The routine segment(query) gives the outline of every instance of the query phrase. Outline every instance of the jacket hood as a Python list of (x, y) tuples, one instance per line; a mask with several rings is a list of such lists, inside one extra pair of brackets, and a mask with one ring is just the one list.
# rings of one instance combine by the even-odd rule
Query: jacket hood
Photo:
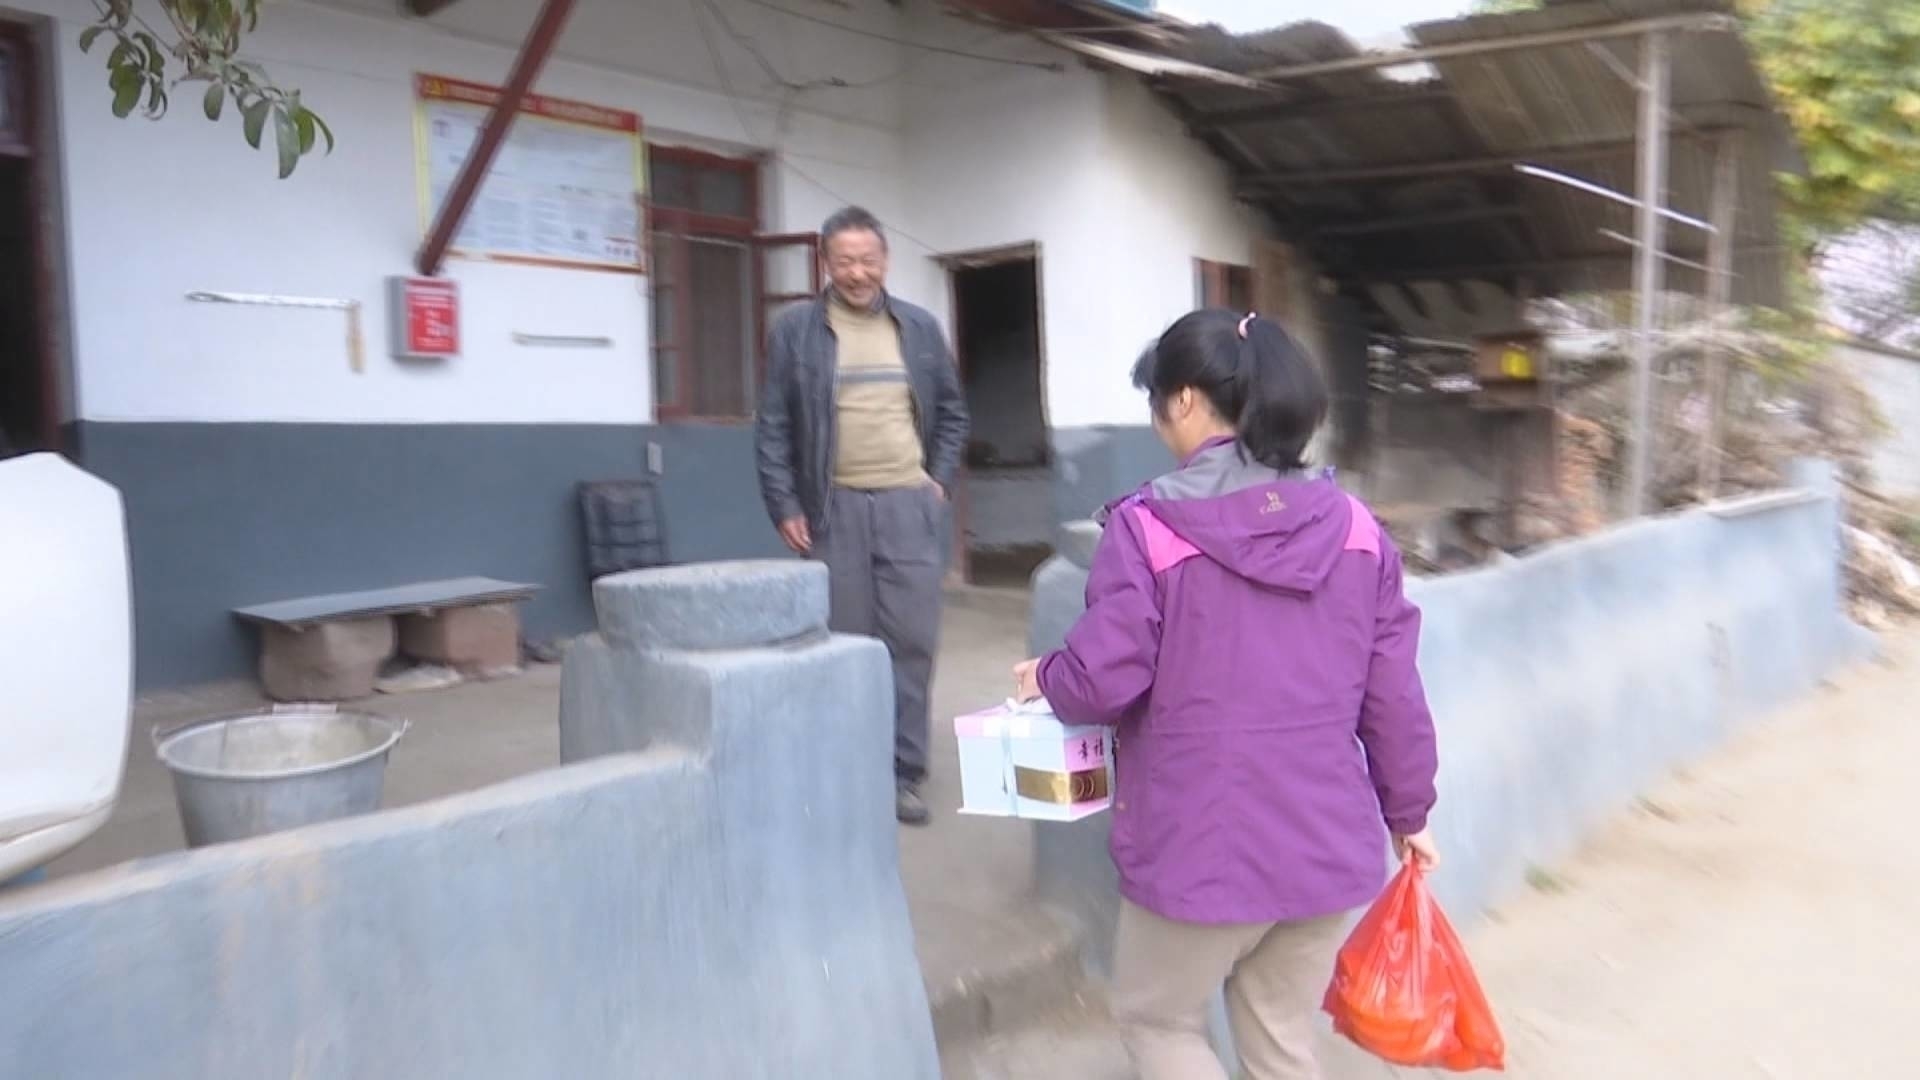
[(1207, 557), (1238, 576), (1265, 587), (1304, 594), (1312, 593), (1329, 577), (1347, 545), (1352, 515), (1351, 500), (1327, 475), (1317, 479), (1282, 473), (1250, 461), (1236, 443), (1224, 441), (1204, 447), (1181, 469), (1156, 481), (1137, 497), (1168, 528)]

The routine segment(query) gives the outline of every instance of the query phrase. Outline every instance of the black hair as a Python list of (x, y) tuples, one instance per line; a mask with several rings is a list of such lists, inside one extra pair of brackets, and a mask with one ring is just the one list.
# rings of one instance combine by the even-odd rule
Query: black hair
[(859, 206), (847, 206), (837, 211), (827, 218), (820, 230), (820, 241), (822, 249), (839, 233), (854, 231), (870, 231), (878, 238), (884, 251), (888, 248), (887, 237), (879, 219), (869, 211)]
[(1202, 395), (1221, 418), (1234, 424), (1243, 450), (1259, 463), (1283, 472), (1304, 468), (1303, 452), (1326, 415), (1329, 394), (1314, 360), (1276, 320), (1219, 309), (1205, 309), (1180, 318), (1141, 355), (1132, 372), (1133, 385), (1147, 393), (1156, 417), (1167, 419), (1167, 403), (1184, 388)]

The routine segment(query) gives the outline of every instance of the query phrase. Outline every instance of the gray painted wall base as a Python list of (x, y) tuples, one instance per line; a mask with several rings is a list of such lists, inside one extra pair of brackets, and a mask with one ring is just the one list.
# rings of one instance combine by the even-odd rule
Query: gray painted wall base
[(85, 423), (79, 425), (80, 465), (119, 487), (126, 500), (134, 576), (138, 683), (144, 689), (251, 675), (257, 654), (252, 632), (227, 614), (232, 608), (312, 594), (382, 588), (416, 581), (475, 575), (535, 582), (545, 587), (523, 612), (525, 633), (534, 641), (576, 634), (594, 625), (575, 488), (580, 481), (645, 476), (648, 442), (662, 445), (661, 491), (673, 559), (687, 561), (769, 556), (781, 550), (762, 510), (755, 486), (749, 428), (716, 426)]
[[(754, 645), (756, 594), (782, 575), (796, 611), (826, 616), (824, 568), (794, 563), (622, 576), (602, 581), (602, 599), (622, 628), (660, 648), (608, 647), (597, 637), (569, 655), (565, 704), (576, 752), (583, 738), (651, 746), (422, 806), (184, 853), (0, 894), (0, 1039), (7, 1077), (140, 1077), (146, 1080), (606, 1077), (937, 1080), (931, 1020), (898, 869), (890, 768), (891, 692), (885, 649), (873, 640), (814, 636), (799, 644)], [(647, 582), (680, 581), (695, 573), (714, 578), (717, 621), (739, 632), (738, 647), (694, 653), (647, 599)], [(726, 589), (727, 576), (745, 576), (757, 589)], [(760, 638), (782, 626), (760, 619)]]
[[(253, 632), (230, 617), (233, 608), (312, 594), (361, 590), (471, 575), (537, 582), (545, 588), (523, 611), (525, 633), (533, 641), (575, 635), (594, 625), (575, 489), (579, 481), (646, 476), (649, 443), (660, 445), (660, 483), (672, 559), (677, 562), (767, 557), (783, 553), (760, 504), (748, 425), (481, 425), (84, 423), (75, 426), (80, 465), (120, 488), (126, 503), (134, 575), (138, 685), (145, 689), (251, 676), (257, 659)], [(1055, 429), (1054, 505), (1060, 522), (1080, 518), (1172, 465), (1149, 428)]]

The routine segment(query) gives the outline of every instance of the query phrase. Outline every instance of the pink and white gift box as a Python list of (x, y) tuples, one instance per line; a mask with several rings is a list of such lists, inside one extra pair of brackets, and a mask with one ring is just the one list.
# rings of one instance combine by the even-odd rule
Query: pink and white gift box
[(958, 743), (962, 786), (962, 813), (1053, 821), (1077, 821), (1109, 808), (1112, 790), (1113, 729), (1099, 726), (1069, 726), (1058, 720), (1045, 700), (1024, 704), (1011, 703), (954, 720)]

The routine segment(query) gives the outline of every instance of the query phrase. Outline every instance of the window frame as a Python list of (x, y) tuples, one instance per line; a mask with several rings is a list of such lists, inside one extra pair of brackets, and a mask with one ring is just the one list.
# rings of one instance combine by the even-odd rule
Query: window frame
[[(1256, 275), (1253, 266), (1194, 258), (1196, 305), (1197, 309), (1220, 308), (1244, 312), (1253, 310), (1257, 285)], [(1236, 274), (1243, 275), (1245, 303), (1236, 303), (1233, 296), (1234, 286), (1233, 279)]]
[[(675, 340), (661, 340), (657, 313), (650, 312), (649, 340), (654, 412), (658, 421), (728, 424), (751, 423), (758, 389), (764, 378), (764, 276), (760, 250), (760, 158), (730, 157), (689, 147), (647, 144), (648, 183), (645, 219), (653, 304), (659, 304), (660, 269), (667, 267)], [(746, 246), (751, 264), (744, 299), (750, 311), (749, 324), (743, 329), (753, 353), (751, 380), (741, 412), (725, 414), (699, 413), (687, 403), (698, 372), (697, 359), (685, 342), (694, 325), (693, 297), (689, 288), (693, 239), (732, 241)], [(653, 168), (656, 161), (680, 165), (696, 171), (729, 172), (742, 175), (751, 218), (660, 205), (655, 201)], [(662, 364), (672, 363), (672, 399), (660, 393)], [(661, 250), (661, 235), (677, 240)]]

